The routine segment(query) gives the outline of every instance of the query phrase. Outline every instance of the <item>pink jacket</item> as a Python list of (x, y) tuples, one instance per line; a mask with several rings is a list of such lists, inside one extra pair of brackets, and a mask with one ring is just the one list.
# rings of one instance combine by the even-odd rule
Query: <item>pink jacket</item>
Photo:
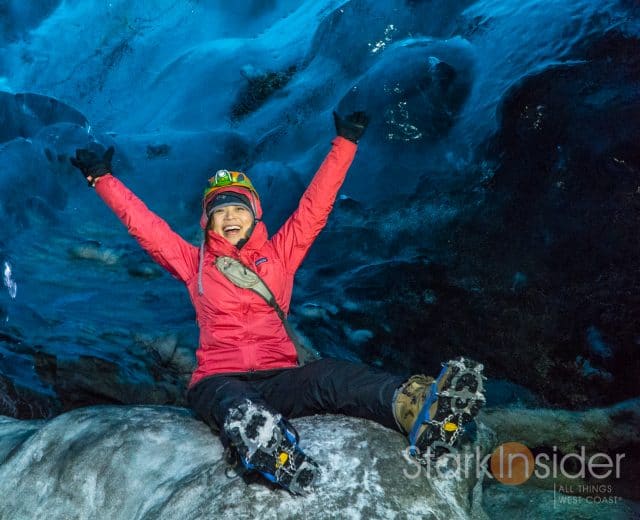
[[(151, 211), (120, 181), (112, 175), (103, 177), (96, 185), (97, 192), (125, 225), (130, 233), (156, 262), (185, 284), (195, 309), (200, 332), (199, 346), (196, 352), (197, 367), (192, 376), (190, 386), (210, 375), (292, 367), (297, 365), (296, 350), (276, 313), (261, 297), (249, 290), (237, 287), (224, 277), (213, 264), (218, 256), (233, 256), (259, 274), (273, 293), (282, 309), (288, 313), (295, 274), (313, 242), (326, 223), (339, 189), (353, 160), (356, 150), (356, 144), (341, 137), (336, 137), (328, 154), (301, 198), (299, 206), (278, 231), (269, 240), (266, 227), (262, 221), (258, 222), (246, 244), (239, 250), (222, 237), (209, 230), (205, 248), (202, 280), (204, 292), (199, 295), (198, 286), (199, 249), (183, 239), (171, 229), (167, 223)], [(258, 219), (262, 210), (258, 207)]]

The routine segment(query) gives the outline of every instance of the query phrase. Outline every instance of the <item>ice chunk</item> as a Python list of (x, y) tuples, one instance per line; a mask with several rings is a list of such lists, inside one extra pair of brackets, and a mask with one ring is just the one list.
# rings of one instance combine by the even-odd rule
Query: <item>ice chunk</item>
[(266, 510), (274, 518), (321, 518), (329, 511), (342, 511), (341, 518), (369, 518), (424, 517), (425, 511), (437, 511), (441, 518), (458, 519), (476, 518), (467, 498), (475, 478), (439, 482), (440, 477), (406, 476), (415, 470), (401, 456), (407, 440), (401, 435), (369, 421), (341, 416), (314, 416), (293, 420), (294, 425), (300, 434), (302, 448), (322, 466), (317, 489), (308, 497), (294, 497), (258, 482), (248, 485), (240, 478), (229, 478), (221, 444), (208, 427), (185, 409), (147, 406), (129, 407), (102, 406), (82, 408), (42, 423), (0, 420), (0, 453), (11, 451), (11, 456), (0, 462), (0, 518), (263, 518)]
[(17, 293), (17, 283), (13, 280), (12, 275), (12, 270), (11, 265), (6, 260), (3, 265), (3, 282), (8, 291), (11, 298), (15, 300)]

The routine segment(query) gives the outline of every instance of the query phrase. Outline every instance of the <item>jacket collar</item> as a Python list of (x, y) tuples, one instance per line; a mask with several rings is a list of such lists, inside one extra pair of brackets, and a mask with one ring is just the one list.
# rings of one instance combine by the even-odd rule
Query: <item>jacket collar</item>
[(241, 249), (238, 249), (223, 237), (219, 235), (212, 230), (206, 230), (207, 238), (205, 247), (205, 251), (212, 254), (217, 257), (221, 256), (242, 257), (249, 257), (252, 252), (261, 249), (266, 242), (268, 238), (267, 230), (265, 225), (262, 221), (258, 221), (254, 227), (250, 237)]

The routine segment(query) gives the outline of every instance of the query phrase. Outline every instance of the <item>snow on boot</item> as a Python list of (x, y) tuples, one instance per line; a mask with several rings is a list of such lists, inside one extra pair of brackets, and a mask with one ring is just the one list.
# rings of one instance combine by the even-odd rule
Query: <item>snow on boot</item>
[(235, 448), (244, 467), (250, 471), (256, 471), (272, 482), (276, 483), (296, 495), (308, 494), (312, 489), (312, 482), (319, 472), (318, 465), (299, 448), (296, 432), (291, 427), (287, 427), (280, 414), (274, 413), (263, 406), (247, 400), (229, 411), (224, 424), (224, 432), (228, 440)]
[(441, 372), (436, 380), (426, 376), (412, 376), (398, 392), (394, 401), (394, 414), (401, 429), (409, 436), (410, 452), (421, 462), (437, 458), (447, 453), (451, 452), (461, 431), (466, 424), (473, 420), (485, 402), (482, 371), (483, 365), (474, 361), (460, 357), (445, 363)]

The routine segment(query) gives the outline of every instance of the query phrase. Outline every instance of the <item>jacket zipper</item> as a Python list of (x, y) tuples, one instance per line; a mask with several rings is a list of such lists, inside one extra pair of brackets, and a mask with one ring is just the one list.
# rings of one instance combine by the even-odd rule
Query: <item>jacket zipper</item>
[[(256, 346), (255, 342), (251, 342), (251, 344), (246, 346), (248, 350), (248, 372), (252, 373), (256, 371), (257, 359)], [(248, 329), (250, 325), (248, 322), (247, 315), (249, 314), (250, 306), (249, 299), (251, 292), (237, 287), (236, 289), (240, 291), (240, 294), (244, 297), (241, 311), (246, 325)], [(234, 258), (246, 266), (247, 262), (242, 257), (239, 251), (235, 250), (233, 256)]]
[[(245, 346), (247, 353), (247, 371), (251, 373), (256, 372), (256, 361), (257, 363), (256, 347), (255, 342), (253, 345)], [(242, 258), (239, 251), (237, 249), (230, 254), (225, 256), (230, 256), (237, 260), (246, 265), (246, 262)], [(215, 263), (215, 258), (220, 255), (216, 255), (211, 263), (212, 268), (217, 269)], [(243, 303), (242, 306), (247, 305), (247, 313), (249, 308), (249, 303)], [(245, 324), (246, 322), (246, 316), (243, 309), (240, 310), (243, 312), (243, 318), (245, 318)]]

